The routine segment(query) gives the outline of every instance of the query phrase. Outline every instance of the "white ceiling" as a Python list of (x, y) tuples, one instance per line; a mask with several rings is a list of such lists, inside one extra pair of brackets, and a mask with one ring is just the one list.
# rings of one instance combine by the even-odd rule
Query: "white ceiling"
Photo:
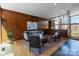
[(48, 19), (53, 17), (58, 16), (62, 14), (66, 13), (66, 10), (70, 10), (71, 14), (72, 14), (76, 13), (74, 14), (79, 13), (79, 4), (77, 3), (57, 3), (55, 6), (54, 3), (1, 3), (1, 6), (2, 8), (14, 11), (27, 14), (36, 16)]

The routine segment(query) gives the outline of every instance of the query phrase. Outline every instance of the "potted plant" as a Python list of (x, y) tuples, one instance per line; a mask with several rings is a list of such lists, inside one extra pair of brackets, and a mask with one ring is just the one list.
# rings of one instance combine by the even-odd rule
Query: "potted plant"
[(9, 42), (12, 43), (13, 39), (13, 32), (12, 31), (8, 31), (8, 34), (7, 34)]

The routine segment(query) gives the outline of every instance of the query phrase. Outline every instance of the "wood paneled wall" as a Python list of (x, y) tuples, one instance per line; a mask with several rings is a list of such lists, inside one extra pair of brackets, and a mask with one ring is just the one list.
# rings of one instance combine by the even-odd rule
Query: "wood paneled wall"
[(52, 21), (48, 21), (49, 30), (50, 28), (51, 30), (52, 25)]
[(50, 21), (48, 21), (49, 30), (50, 29), (55, 29), (55, 27), (54, 20)]
[(0, 8), (0, 17), (1, 15), (1, 6)]
[(38, 25), (38, 27), (41, 31), (42, 30), (48, 29), (49, 25), (48, 27), (48, 21), (40, 21)]
[(23, 33), (27, 28), (27, 21), (40, 22), (38, 21), (46, 20), (46, 19), (38, 17), (37, 17), (30, 15), (20, 13), (8, 10), (2, 9), (2, 23), (7, 32), (9, 31), (13, 31), (14, 35), (14, 40), (19, 40), (23, 38)]

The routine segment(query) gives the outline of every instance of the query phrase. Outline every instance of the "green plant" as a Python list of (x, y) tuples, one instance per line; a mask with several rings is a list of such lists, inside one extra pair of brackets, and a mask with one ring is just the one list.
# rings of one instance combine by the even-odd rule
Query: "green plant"
[(7, 36), (8, 34), (8, 40), (12, 42), (13, 40), (13, 32), (12, 31), (8, 31)]

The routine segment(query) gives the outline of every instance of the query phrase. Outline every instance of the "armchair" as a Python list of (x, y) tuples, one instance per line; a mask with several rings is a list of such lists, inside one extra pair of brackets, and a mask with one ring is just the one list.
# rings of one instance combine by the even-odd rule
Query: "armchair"
[(53, 37), (54, 42), (55, 41), (59, 40), (60, 42), (61, 32), (62, 31), (59, 31), (55, 32), (55, 33)]
[(39, 55), (41, 52), (41, 48), (43, 47), (44, 43), (43, 44), (42, 39), (39, 39), (41, 38), (37, 35), (38, 36), (34, 35), (30, 35), (32, 36), (29, 36), (29, 49), (31, 52), (31, 47), (38, 48), (39, 50)]

